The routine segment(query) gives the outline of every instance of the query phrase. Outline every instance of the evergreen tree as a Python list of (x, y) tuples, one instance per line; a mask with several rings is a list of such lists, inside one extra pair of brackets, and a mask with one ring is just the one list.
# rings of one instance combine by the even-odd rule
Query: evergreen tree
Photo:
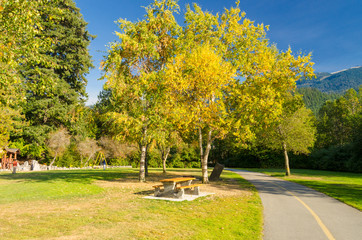
[(359, 94), (353, 89), (348, 90), (345, 94), (336, 100), (332, 101), (327, 101), (320, 110), (319, 112), (317, 128), (318, 132), (317, 137), (317, 147), (314, 152), (313, 156), (315, 163), (315, 167), (320, 169), (331, 170), (361, 172), (362, 170), (362, 160), (360, 156), (361, 148), (362, 107), (361, 100), (361, 87)]
[(67, 126), (72, 134), (78, 134), (77, 129), (72, 122), (72, 114), (79, 104), (83, 104), (87, 96), (85, 91), (86, 83), (85, 75), (92, 66), (91, 59), (88, 50), (88, 46), (93, 36), (90, 35), (86, 29), (87, 25), (75, 4), (72, 0), (54, 0), (50, 1), (46, 1), (38, 6), (38, 10), (40, 14), (41, 24), (43, 27), (41, 32), (36, 37), (44, 41), (50, 39), (52, 43), (50, 46), (39, 48), (39, 52), (44, 60), (39, 62), (32, 59), (26, 64), (22, 66), (21, 72), (23, 76), (26, 89), (26, 95), (27, 103), (23, 106), (26, 119), (29, 121), (29, 126), (25, 128), (22, 136), (26, 142), (41, 146), (45, 144), (46, 138), (48, 133), (62, 126)]
[(361, 103), (359, 100), (359, 96), (354, 89), (349, 89), (343, 96), (336, 100), (332, 101), (327, 101), (322, 107), (319, 112), (318, 129), (318, 147), (326, 147), (334, 145), (343, 145), (351, 142), (356, 128), (359, 123), (358, 119), (358, 113), (362, 110)]
[(35, 61), (41, 61), (37, 54), (39, 46), (44, 45), (47, 41), (42, 42), (34, 36), (40, 31), (41, 27), (39, 21), (39, 13), (37, 8), (44, 0), (34, 1), (20, 0), (16, 1), (10, 0), (0, 0), (0, 156), (1, 154), (1, 149), (7, 145), (11, 132), (15, 130), (19, 124), (23, 122), (19, 106), (24, 99), (24, 90), (21, 83), (21, 79), (18, 70), (19, 66), (27, 63), (29, 58), (34, 58)]
[(303, 100), (304, 102), (306, 107), (312, 110), (316, 116), (318, 112), (323, 105), (327, 100), (334, 100), (340, 97), (340, 95), (336, 93), (328, 93), (322, 92), (316, 88), (304, 87), (303, 88), (299, 88), (295, 91), (299, 94), (303, 95)]

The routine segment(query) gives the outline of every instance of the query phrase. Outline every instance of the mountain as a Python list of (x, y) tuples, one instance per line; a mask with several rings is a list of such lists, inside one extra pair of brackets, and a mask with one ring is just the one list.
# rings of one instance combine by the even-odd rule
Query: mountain
[(332, 73), (320, 72), (322, 73), (316, 73), (317, 78), (309, 80), (304, 79), (297, 81), (297, 87), (300, 88), (307, 87), (316, 88), (323, 92), (332, 92), (341, 93), (349, 89), (353, 88), (358, 91), (359, 86), (362, 85), (362, 66), (357, 66), (359, 67), (355, 67), (348, 69), (346, 69)]
[(303, 100), (305, 104), (306, 107), (312, 110), (316, 116), (319, 111), (319, 110), (327, 100), (331, 100), (332, 101), (342, 96), (338, 94), (333, 92), (329, 93), (321, 92), (319, 89), (307, 87), (297, 88), (296, 92), (302, 95), (303, 95)]

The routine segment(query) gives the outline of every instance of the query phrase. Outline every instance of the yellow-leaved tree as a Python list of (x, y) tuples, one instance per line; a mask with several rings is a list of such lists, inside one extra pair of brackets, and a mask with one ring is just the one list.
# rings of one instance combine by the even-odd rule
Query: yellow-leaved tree
[[(278, 51), (276, 47), (270, 44), (266, 36), (267, 27), (262, 24), (256, 25), (245, 17), (245, 13), (241, 11), (237, 2), (236, 7), (225, 9), (224, 13), (215, 15), (201, 9), (197, 4), (193, 4), (193, 9), (188, 5), (185, 17), (185, 25), (178, 39), (179, 53), (167, 64), (165, 78), (167, 79), (171, 104), (175, 116), (174, 120), (181, 129), (197, 130), (199, 134), (200, 154), (202, 165), (202, 176), (204, 184), (208, 182), (207, 165), (208, 156), (214, 139), (223, 137), (227, 133), (235, 135), (238, 140), (244, 144), (253, 139), (257, 131), (273, 123), (281, 116), (285, 92), (295, 90), (295, 82), (303, 75), (309, 77), (313, 76), (312, 64), (310, 60), (311, 56), (293, 55), (291, 49), (284, 52)], [(206, 134), (206, 141), (202, 139)], [(202, 145), (206, 143), (206, 148)]]
[(290, 49), (284, 52), (278, 50), (275, 46), (270, 44), (266, 36), (267, 27), (262, 24), (256, 25), (245, 17), (245, 13), (240, 10), (238, 1), (235, 7), (226, 10), (220, 15), (204, 11), (195, 3), (192, 9), (189, 5), (185, 14), (185, 25), (181, 28), (175, 20), (174, 15), (179, 9), (176, 0), (156, 0), (146, 10), (145, 19), (134, 23), (119, 19), (119, 26), (122, 31), (118, 34), (120, 41), (111, 45), (103, 64), (104, 76), (107, 80), (105, 88), (111, 91), (110, 101), (113, 109), (106, 114), (110, 128), (118, 139), (137, 142), (141, 150), (139, 181), (145, 181), (145, 159), (147, 146), (158, 131), (171, 122), (170, 126), (176, 126), (182, 132), (197, 132), (199, 137), (200, 157), (202, 164), (202, 176), (204, 184), (208, 182), (207, 167), (208, 156), (214, 139), (221, 138), (227, 134), (233, 134), (240, 142), (245, 144), (253, 138), (258, 130), (268, 126), (278, 120), (281, 116), (285, 93), (295, 89), (295, 82), (302, 76), (313, 76), (311, 56), (299, 54), (294, 55)]
[(102, 66), (104, 71), (104, 77), (107, 81), (104, 88), (111, 90), (110, 98), (111, 110), (106, 115), (108, 126), (118, 140), (137, 143), (140, 151), (140, 162), (139, 181), (145, 181), (145, 163), (147, 147), (151, 142), (154, 134), (158, 127), (163, 122), (164, 108), (164, 80), (161, 76), (165, 65), (168, 60), (174, 53), (175, 46), (174, 42), (178, 33), (179, 27), (173, 15), (178, 9), (177, 1), (173, 0), (155, 0), (150, 6), (146, 8), (146, 14), (143, 21), (132, 22), (121, 19), (118, 21), (121, 32), (116, 33), (119, 38), (119, 42), (111, 44)]
[[(224, 99), (224, 93), (229, 92), (234, 84), (235, 80), (236, 72), (230, 63), (226, 62), (217, 53), (216, 49), (207, 44), (197, 46), (193, 49), (177, 55), (167, 66), (166, 73), (167, 85), (174, 116), (174, 120), (181, 130), (193, 131), (197, 131), (199, 135), (200, 158), (202, 165), (202, 174), (204, 183), (208, 183), (207, 163), (211, 145), (215, 138), (224, 136), (228, 131), (228, 117)], [(203, 135), (206, 134), (206, 147), (204, 147)]]

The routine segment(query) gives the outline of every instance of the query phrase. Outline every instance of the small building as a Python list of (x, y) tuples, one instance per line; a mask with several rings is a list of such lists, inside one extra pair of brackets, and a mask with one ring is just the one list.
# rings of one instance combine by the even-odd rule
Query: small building
[(1, 168), (4, 169), (12, 169), (14, 160), (15, 161), (17, 161), (17, 156), (20, 152), (19, 149), (9, 148), (5, 148), (5, 152), (7, 152), (2, 156), (1, 163)]

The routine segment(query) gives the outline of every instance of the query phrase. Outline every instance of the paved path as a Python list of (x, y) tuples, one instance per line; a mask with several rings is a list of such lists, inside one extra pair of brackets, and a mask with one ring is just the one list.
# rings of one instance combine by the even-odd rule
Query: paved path
[(285, 239), (292, 240), (317, 240), (321, 239), (352, 240), (362, 240), (362, 212), (314, 190), (301, 185), (265, 175), (266, 174), (231, 169), (227, 169), (234, 171), (253, 184), (257, 189), (261, 198), (264, 208), (264, 240), (281, 240)]

